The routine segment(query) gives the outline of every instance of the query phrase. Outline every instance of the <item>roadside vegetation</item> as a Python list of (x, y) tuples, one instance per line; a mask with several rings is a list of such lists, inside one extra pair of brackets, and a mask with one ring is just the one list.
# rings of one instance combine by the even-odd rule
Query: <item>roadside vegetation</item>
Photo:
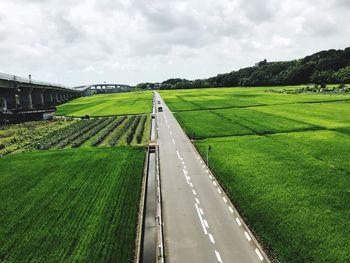
[[(210, 144), (209, 165), (219, 181), (271, 256), (281, 262), (350, 262), (350, 243), (345, 233), (350, 233), (349, 213), (350, 183), (350, 168), (348, 158), (350, 154), (350, 97), (342, 94), (328, 94), (300, 93), (292, 94), (273, 92), (266, 92), (266, 87), (259, 88), (237, 88), (161, 91), (161, 94), (190, 138), (194, 139), (194, 144), (204, 158)], [(269, 90), (299, 90), (299, 86), (267, 88)]]
[(67, 149), (31, 152), (10, 155), (0, 158), (1, 175), (0, 180), (0, 262), (132, 262), (134, 258), (134, 250), (140, 194), (145, 154), (144, 148), (139, 147), (116, 147), (112, 148)]

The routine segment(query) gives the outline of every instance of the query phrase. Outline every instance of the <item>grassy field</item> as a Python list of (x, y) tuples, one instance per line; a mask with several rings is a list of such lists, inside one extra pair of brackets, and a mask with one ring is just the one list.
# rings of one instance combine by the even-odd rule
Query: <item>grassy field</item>
[(126, 93), (106, 94), (101, 94), (92, 96), (82, 97), (71, 101), (62, 105), (58, 106), (57, 115), (63, 115), (70, 116), (79, 117), (87, 115), (94, 116), (103, 116), (122, 115), (129, 114), (150, 113), (152, 109), (152, 99), (153, 95), (151, 91), (147, 91), (143, 92), (130, 92)]
[(195, 136), (195, 145), (204, 157), (209, 144), (213, 147), (210, 156), (210, 166), (229, 195), (253, 230), (274, 257), (283, 262), (350, 262), (350, 242), (347, 237), (350, 232), (350, 163), (348, 159), (350, 152), (350, 97), (342, 95), (282, 94), (267, 92), (270, 88), (226, 88), (220, 89), (160, 91), (162, 95), (189, 137)]
[(327, 95), (319, 94), (315, 95), (311, 94), (280, 94), (267, 91), (274, 89), (278, 90), (283, 88), (290, 89), (300, 88), (302, 86), (289, 86), (287, 87), (275, 87), (271, 88), (267, 87), (245, 88), (222, 88), (200, 89), (176, 90), (165, 90), (160, 92), (162, 96), (166, 101), (168, 106), (174, 111), (181, 111), (214, 109), (257, 106), (270, 105), (314, 102), (327, 101), (350, 100), (350, 97), (345, 95)]
[(0, 184), (0, 262), (133, 262), (138, 207), (143, 170), (144, 156), (144, 149), (135, 147), (72, 149), (15, 154), (0, 158), (1, 175)]

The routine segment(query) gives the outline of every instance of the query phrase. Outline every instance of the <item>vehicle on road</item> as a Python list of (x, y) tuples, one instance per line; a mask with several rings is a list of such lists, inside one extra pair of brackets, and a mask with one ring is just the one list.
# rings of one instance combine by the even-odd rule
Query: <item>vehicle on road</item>
[(158, 107), (158, 112), (163, 112), (163, 108), (162, 107)]

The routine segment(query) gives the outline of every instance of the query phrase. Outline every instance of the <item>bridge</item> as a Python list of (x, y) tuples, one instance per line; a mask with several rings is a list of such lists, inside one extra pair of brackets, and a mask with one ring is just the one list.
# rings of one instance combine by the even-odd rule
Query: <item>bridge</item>
[(8, 74), (0, 73), (0, 121), (17, 121), (37, 119), (46, 119), (51, 117), (56, 110), (55, 106), (75, 98), (82, 96), (82, 91), (61, 85), (40, 81), (32, 80), (30, 76), (26, 78)]
[(77, 87), (73, 88), (81, 92), (83, 96), (89, 96), (95, 94), (117, 93), (122, 92), (126, 92), (131, 91), (133, 87), (129, 85), (123, 84), (118, 84), (105, 83), (101, 84), (94, 84)]

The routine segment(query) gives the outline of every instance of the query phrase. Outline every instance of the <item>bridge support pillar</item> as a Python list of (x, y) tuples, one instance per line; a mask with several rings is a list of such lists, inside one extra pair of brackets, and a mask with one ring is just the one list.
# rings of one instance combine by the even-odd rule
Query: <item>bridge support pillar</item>
[(34, 107), (43, 107), (44, 105), (44, 94), (43, 96), (44, 90), (42, 89), (34, 89), (32, 92), (32, 99)]
[(20, 105), (22, 109), (29, 109), (29, 110), (33, 109), (32, 96), (32, 88), (27, 88), (21, 87), (20, 90)]
[(44, 97), (44, 105), (48, 107), (54, 106), (53, 105), (53, 94), (51, 90), (46, 90), (43, 95)]
[(0, 97), (0, 112), (6, 112), (7, 110), (7, 103), (5, 98), (4, 97)]

